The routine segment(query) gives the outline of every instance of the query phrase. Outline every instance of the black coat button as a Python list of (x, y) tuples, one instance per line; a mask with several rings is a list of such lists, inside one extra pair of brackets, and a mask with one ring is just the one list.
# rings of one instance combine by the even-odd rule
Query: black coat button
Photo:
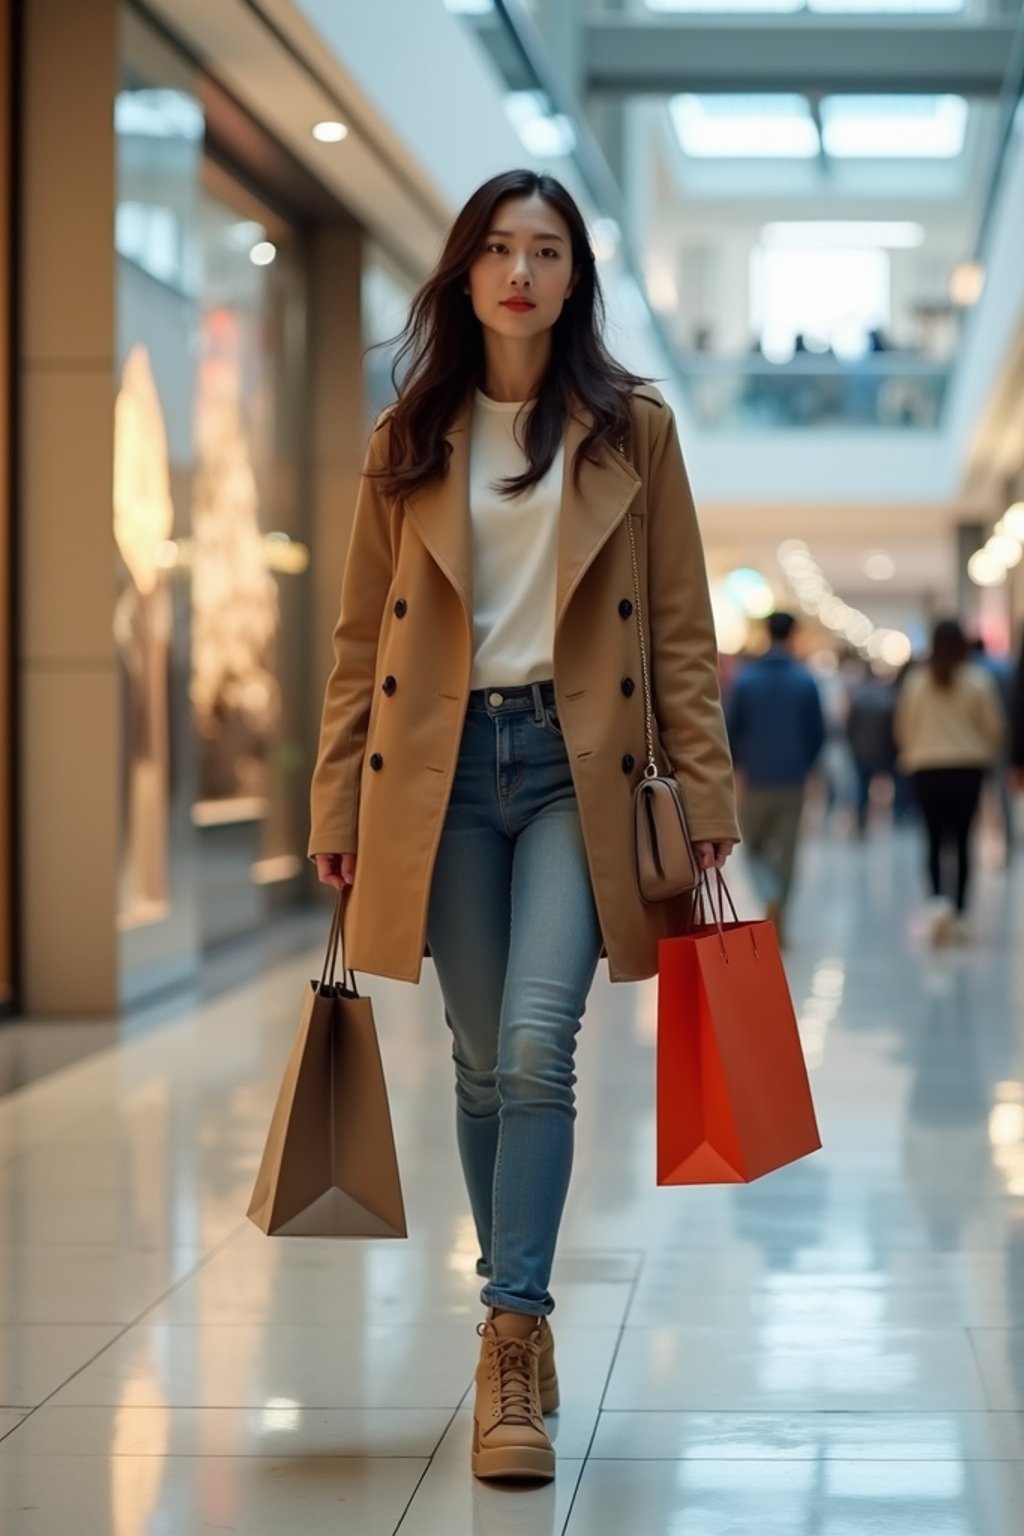
[(397, 687), (397, 683), (394, 676), (388, 675), (384, 680), (382, 684), (382, 689), (385, 694), (389, 696), (393, 695)]
[(622, 679), (620, 684), (622, 693), (627, 697), (631, 696), (635, 689), (635, 685), (634, 680), (627, 676)]
[(633, 611), (633, 605), (629, 599), (622, 599), (617, 607), (621, 618), (626, 619), (630, 617)]
[(399, 598), (394, 605), (394, 612), (396, 616), (400, 618), (404, 617), (407, 611), (407, 601), (403, 598)]
[(624, 773), (628, 774), (635, 768), (635, 760), (633, 756), (627, 753), (623, 756), (621, 766)]
[(383, 766), (383, 758), (381, 754), (374, 752), (369, 759), (371, 769), (378, 772)]

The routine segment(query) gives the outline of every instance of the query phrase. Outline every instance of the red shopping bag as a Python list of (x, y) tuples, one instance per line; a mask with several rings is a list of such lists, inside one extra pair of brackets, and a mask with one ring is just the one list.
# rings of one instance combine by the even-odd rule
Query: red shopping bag
[(772, 922), (723, 921), (722, 893), (732, 902), (719, 875), (719, 910), (699, 898), (698, 926), (684, 935), (659, 941), (657, 1065), (657, 1184), (662, 1185), (745, 1183), (820, 1149), (821, 1144), (794, 1010)]

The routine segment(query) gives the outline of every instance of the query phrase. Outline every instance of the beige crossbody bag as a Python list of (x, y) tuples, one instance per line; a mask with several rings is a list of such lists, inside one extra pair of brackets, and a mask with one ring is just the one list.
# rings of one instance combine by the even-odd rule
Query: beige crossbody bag
[[(693, 892), (699, 884), (700, 874), (689, 833), (681, 793), (674, 777), (659, 773), (654, 751), (653, 704), (648, 658), (643, 626), (639, 573), (632, 513), (627, 511), (626, 520), (631, 552), (635, 611), (640, 653), (644, 701), (647, 762), (641, 779), (634, 792), (636, 871), (639, 892), (645, 902), (654, 903)], [(631, 462), (624, 442), (619, 450)]]

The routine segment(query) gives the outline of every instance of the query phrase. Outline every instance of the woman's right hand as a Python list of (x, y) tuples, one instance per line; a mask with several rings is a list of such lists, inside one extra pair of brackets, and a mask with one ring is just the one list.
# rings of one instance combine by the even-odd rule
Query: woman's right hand
[(314, 855), (319, 881), (339, 890), (346, 886), (352, 885), (355, 876), (356, 852), (318, 853)]

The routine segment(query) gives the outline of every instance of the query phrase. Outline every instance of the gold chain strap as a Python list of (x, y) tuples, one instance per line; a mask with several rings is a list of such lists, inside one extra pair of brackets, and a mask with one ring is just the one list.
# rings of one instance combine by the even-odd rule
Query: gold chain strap
[[(645, 778), (655, 777), (658, 773), (654, 752), (653, 725), (653, 705), (646, 646), (642, 619), (639, 574), (632, 515), (627, 509), (626, 522), (630, 545), (634, 594), (634, 602), (640, 651), (645, 715), (645, 732), (647, 756), (647, 765), (644, 771)], [(629, 462), (625, 439), (619, 445), (620, 454)]]

